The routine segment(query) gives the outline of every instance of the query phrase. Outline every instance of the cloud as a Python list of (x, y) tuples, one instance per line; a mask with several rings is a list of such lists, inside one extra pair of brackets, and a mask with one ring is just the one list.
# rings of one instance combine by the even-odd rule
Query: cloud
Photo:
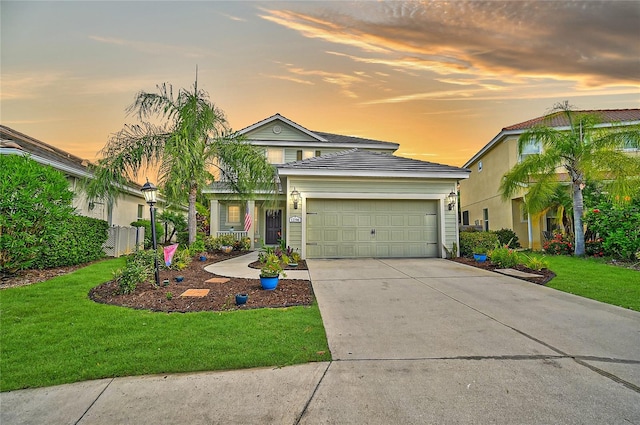
[(247, 19), (242, 18), (232, 15), (220, 12), (218, 12), (218, 14), (231, 20), (239, 22), (247, 22)]
[(420, 72), (429, 71), (444, 76), (470, 75), (487, 78), (549, 78), (572, 81), (582, 87), (598, 87), (610, 85), (639, 85), (640, 47), (637, 28), (640, 23), (640, 9), (636, 2), (605, 2), (583, 1), (569, 2), (483, 1), (455, 2), (386, 2), (322, 3), (322, 8), (305, 4), (287, 5), (287, 10), (262, 9), (261, 18), (298, 32), (306, 37), (320, 39), (352, 50), (348, 52), (333, 52), (364, 63), (385, 65), (392, 69)]
[(2, 73), (2, 89), (0, 93), (0, 97), (3, 101), (29, 99), (40, 97), (42, 90), (55, 85), (66, 80), (65, 74), (53, 72), (27, 72), (23, 73)]
[(213, 56), (213, 54), (207, 50), (191, 46), (187, 46), (171, 45), (159, 43), (128, 40), (111, 37), (104, 37), (92, 35), (89, 38), (100, 43), (109, 44), (126, 47), (134, 50), (140, 52), (153, 55), (171, 55), (184, 57), (192, 59), (205, 58), (203, 57)]
[[(311, 70), (289, 64), (286, 64), (286, 72), (293, 75), (272, 75), (271, 78), (280, 79), (308, 85), (315, 85), (312, 79), (317, 79), (318, 81), (338, 86), (343, 95), (350, 98), (359, 98), (353, 89), (353, 86), (364, 81), (363, 77), (367, 77), (356, 72), (351, 74), (318, 70)], [(299, 77), (306, 77), (304, 79)]]

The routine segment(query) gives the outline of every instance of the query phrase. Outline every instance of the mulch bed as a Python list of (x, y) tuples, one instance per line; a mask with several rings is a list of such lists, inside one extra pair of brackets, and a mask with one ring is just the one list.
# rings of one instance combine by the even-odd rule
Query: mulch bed
[[(90, 298), (96, 302), (154, 311), (170, 312), (223, 311), (245, 309), (286, 307), (312, 304), (314, 298), (310, 281), (297, 279), (280, 279), (277, 289), (269, 291), (262, 290), (259, 279), (231, 278), (227, 283), (204, 283), (209, 279), (220, 276), (205, 271), (204, 267), (216, 262), (228, 259), (238, 255), (243, 255), (247, 252), (237, 253), (233, 252), (229, 254), (208, 254), (208, 259), (204, 262), (194, 259), (188, 267), (182, 271), (160, 270), (160, 281), (168, 279), (169, 285), (156, 288), (151, 281), (138, 285), (133, 294), (118, 294), (118, 285), (114, 282), (108, 282), (92, 289), (89, 294)], [(179, 296), (189, 289), (209, 289), (209, 293), (204, 298)], [(244, 293), (249, 295), (247, 303), (237, 307), (235, 303), (235, 294)], [(183, 275), (184, 281), (177, 283), (175, 278)]]
[[(516, 277), (516, 278), (541, 285), (545, 285), (556, 276), (550, 269), (533, 270), (521, 265), (512, 268), (523, 272), (540, 275), (540, 277), (531, 278), (523, 277)], [(482, 262), (476, 262), (473, 258), (457, 257), (449, 260), (486, 270), (493, 271), (500, 268), (489, 260)]]

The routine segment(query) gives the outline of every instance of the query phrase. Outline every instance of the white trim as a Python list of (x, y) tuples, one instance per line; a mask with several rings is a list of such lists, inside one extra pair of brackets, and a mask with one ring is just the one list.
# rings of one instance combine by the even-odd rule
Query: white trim
[(256, 146), (277, 146), (303, 148), (305, 147), (327, 149), (351, 149), (355, 148), (368, 149), (374, 149), (384, 151), (394, 152), (399, 148), (399, 144), (390, 142), (366, 142), (360, 143), (350, 142), (335, 142), (325, 141), (321, 143), (312, 141), (300, 141), (280, 140), (258, 139), (247, 139), (247, 142)]
[(328, 140), (314, 133), (309, 130), (277, 113), (274, 115), (240, 130), (237, 134), (244, 135), (258, 128), (278, 120), (292, 127), (317, 140), (324, 142), (328, 142)]
[(379, 177), (402, 178), (408, 178), (414, 180), (420, 178), (428, 178), (441, 180), (444, 179), (464, 179), (469, 178), (470, 171), (468, 172), (441, 170), (436, 170), (429, 172), (407, 171), (388, 171), (366, 170), (334, 170), (312, 169), (294, 169), (277, 167), (279, 176), (316, 176), (339, 177)]
[(448, 194), (441, 193), (419, 194), (378, 193), (365, 193), (361, 192), (347, 193), (341, 192), (337, 193), (333, 192), (301, 192), (301, 200), (312, 199), (383, 199), (406, 200), (440, 200), (445, 201)]

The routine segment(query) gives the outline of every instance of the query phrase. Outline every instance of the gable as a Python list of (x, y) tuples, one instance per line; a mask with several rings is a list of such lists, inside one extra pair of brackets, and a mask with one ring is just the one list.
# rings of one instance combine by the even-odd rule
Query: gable
[(279, 119), (276, 119), (260, 126), (244, 134), (247, 139), (253, 141), (282, 141), (305, 142), (317, 142), (320, 140), (311, 136), (311, 135), (300, 130)]

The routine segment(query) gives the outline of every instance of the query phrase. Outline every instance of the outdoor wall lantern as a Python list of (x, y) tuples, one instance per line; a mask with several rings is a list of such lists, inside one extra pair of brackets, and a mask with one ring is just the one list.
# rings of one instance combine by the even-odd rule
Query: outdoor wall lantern
[(290, 195), (293, 202), (294, 209), (296, 209), (298, 208), (298, 204), (300, 200), (300, 193), (294, 188)]
[(142, 187), (141, 190), (144, 194), (145, 200), (150, 206), (151, 230), (152, 236), (152, 240), (154, 252), (154, 263), (155, 281), (156, 287), (160, 285), (159, 273), (157, 255), (157, 244), (155, 222), (155, 210), (154, 205), (157, 201), (157, 194), (158, 190), (156, 186), (148, 181), (148, 178), (147, 181)]
[(457, 194), (456, 193), (452, 191), (447, 197), (448, 205), (448, 210), (453, 210), (455, 206), (457, 198)]

